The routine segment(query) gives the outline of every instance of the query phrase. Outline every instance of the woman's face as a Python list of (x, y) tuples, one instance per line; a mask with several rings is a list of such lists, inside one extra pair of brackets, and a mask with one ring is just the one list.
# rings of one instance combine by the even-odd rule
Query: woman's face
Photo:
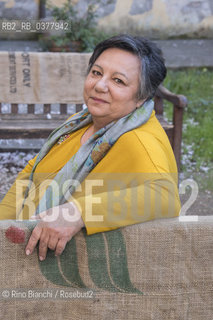
[(99, 122), (105, 125), (130, 113), (142, 104), (142, 100), (138, 101), (136, 98), (139, 86), (139, 82), (140, 62), (137, 56), (129, 52), (115, 48), (111, 48), (104, 51), (97, 59), (91, 69), (85, 81), (84, 90), (84, 99), (89, 111), (97, 124)]

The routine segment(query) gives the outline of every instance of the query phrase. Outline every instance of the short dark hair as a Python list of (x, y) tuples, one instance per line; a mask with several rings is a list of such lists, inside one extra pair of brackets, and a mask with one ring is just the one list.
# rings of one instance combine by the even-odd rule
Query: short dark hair
[(88, 72), (89, 73), (93, 65), (96, 60), (101, 54), (104, 50), (111, 48), (116, 48), (124, 50), (130, 52), (134, 54), (139, 58), (141, 66), (140, 79), (140, 85), (137, 96), (138, 100), (143, 99), (149, 100), (153, 97), (155, 93), (157, 88), (166, 76), (167, 71), (164, 63), (164, 59), (161, 51), (156, 45), (156, 44), (145, 38), (138, 36), (133, 36), (126, 34), (121, 34), (107, 39), (101, 42), (96, 46), (92, 55), (89, 61)]

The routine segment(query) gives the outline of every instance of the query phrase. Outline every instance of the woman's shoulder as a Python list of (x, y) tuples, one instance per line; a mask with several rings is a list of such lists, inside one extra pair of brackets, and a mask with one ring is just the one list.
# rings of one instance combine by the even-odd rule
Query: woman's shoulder
[(150, 143), (159, 144), (157, 145), (165, 144), (169, 144), (170, 145), (168, 138), (164, 130), (153, 112), (149, 120), (144, 124), (128, 132), (121, 136), (119, 140), (122, 141), (122, 140), (126, 143), (132, 144), (134, 146), (136, 142), (139, 146), (141, 144), (144, 146), (149, 146)]
[(173, 152), (170, 143), (166, 134), (164, 130), (155, 116), (156, 115), (152, 115), (150, 119), (144, 124), (139, 127), (128, 132), (123, 135), (119, 140), (119, 144), (123, 145), (125, 151), (136, 157), (139, 159), (145, 160), (146, 163), (149, 162), (158, 170), (172, 171), (176, 172), (177, 169)]
[(151, 117), (146, 123), (135, 129), (134, 129), (132, 133), (141, 141), (148, 146), (150, 142), (157, 144), (157, 145), (171, 148), (171, 146), (167, 135), (165, 131), (158, 120), (155, 115), (152, 115)]

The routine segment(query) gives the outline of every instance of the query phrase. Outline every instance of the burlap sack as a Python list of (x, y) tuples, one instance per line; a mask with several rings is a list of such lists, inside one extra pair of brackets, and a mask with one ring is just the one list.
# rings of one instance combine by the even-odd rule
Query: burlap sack
[(0, 102), (27, 103), (74, 103), (79, 104), (83, 102), (83, 84), (87, 69), (89, 59), (91, 55), (90, 53), (59, 53), (17, 52), (0, 52)]
[[(33, 226), (30, 222), (19, 222), (4, 221), (0, 222), (0, 235), (1, 247), (0, 251), (1, 265), (0, 319), (15, 320), (30, 319), (34, 320), (49, 319), (53, 320), (84, 319), (113, 319), (178, 320), (208, 320), (212, 319), (213, 309), (213, 217), (199, 217), (198, 222), (179, 222), (178, 218), (162, 219), (144, 223), (109, 232), (87, 236), (83, 231), (70, 241), (61, 257), (56, 258), (50, 250), (45, 261), (39, 262), (36, 252), (27, 258), (24, 252), (25, 246)], [(35, 297), (42, 291), (46, 292), (46, 296)], [(20, 297), (20, 292), (25, 292), (25, 297)], [(28, 294), (31, 290), (34, 296)]]

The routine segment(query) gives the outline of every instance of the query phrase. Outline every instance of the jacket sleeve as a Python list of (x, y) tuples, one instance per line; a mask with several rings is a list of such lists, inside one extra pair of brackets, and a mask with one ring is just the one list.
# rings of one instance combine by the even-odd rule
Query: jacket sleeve
[(176, 168), (174, 164), (174, 156), (170, 149), (166, 150), (165, 146), (148, 134), (144, 135), (142, 139), (138, 138), (139, 137), (132, 132), (121, 137), (108, 153), (88, 176), (82, 185), (80, 190), (73, 195), (81, 211), (88, 235), (89, 234), (106, 231), (129, 225), (160, 218), (168, 218), (178, 216), (180, 209), (180, 203), (177, 186), (177, 171), (171, 172), (171, 168)]
[[(180, 208), (180, 204), (174, 183), (170, 178), (165, 176), (160, 178), (156, 176), (156, 180), (152, 178), (141, 184), (140, 184), (139, 180), (137, 185), (134, 180), (132, 184), (120, 190), (110, 189), (108, 183), (108, 189), (103, 190), (98, 193), (91, 192), (91, 186), (85, 196), (75, 198), (80, 209), (86, 228), (88, 234), (112, 230), (118, 228), (159, 218), (171, 218), (179, 215)], [(121, 178), (115, 182), (118, 182), (124, 186)], [(101, 181), (101, 179), (95, 181)], [(114, 183), (113, 179), (111, 182)]]

